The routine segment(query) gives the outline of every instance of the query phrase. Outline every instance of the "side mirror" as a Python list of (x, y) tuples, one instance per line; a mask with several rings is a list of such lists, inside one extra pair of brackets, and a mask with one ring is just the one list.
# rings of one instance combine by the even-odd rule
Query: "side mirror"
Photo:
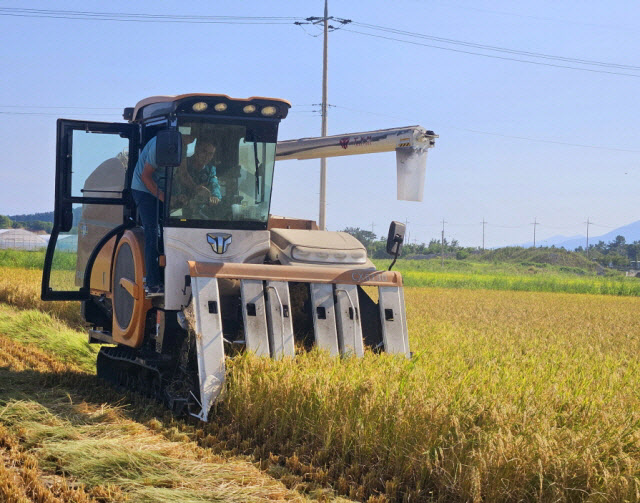
[(396, 257), (400, 255), (405, 234), (406, 228), (405, 224), (396, 221), (392, 221), (390, 225), (389, 230), (387, 241), (386, 250), (387, 253)]
[(73, 225), (73, 211), (71, 203), (64, 203), (61, 208), (61, 212), (60, 219), (61, 219), (60, 226), (60, 232), (68, 232), (72, 229)]
[(159, 167), (177, 167), (180, 165), (182, 158), (182, 135), (177, 129), (165, 129), (158, 131), (156, 138), (156, 162)]

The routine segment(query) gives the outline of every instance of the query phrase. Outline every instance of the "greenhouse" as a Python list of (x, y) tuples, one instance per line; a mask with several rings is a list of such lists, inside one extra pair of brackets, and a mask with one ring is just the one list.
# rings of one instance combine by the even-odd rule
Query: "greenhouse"
[(44, 236), (39, 235), (25, 229), (0, 229), (0, 249), (36, 250), (45, 249), (47, 245), (47, 241)]

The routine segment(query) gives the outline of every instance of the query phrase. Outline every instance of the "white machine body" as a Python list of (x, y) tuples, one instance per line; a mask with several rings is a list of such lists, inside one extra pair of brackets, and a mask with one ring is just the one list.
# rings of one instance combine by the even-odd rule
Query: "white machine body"
[(165, 275), (165, 293), (164, 308), (168, 310), (180, 310), (188, 305), (192, 291), (190, 287), (185, 284), (185, 279), (189, 274), (188, 261), (210, 262), (263, 263), (270, 248), (270, 231), (259, 231), (170, 227), (164, 229), (164, 248), (166, 260)]

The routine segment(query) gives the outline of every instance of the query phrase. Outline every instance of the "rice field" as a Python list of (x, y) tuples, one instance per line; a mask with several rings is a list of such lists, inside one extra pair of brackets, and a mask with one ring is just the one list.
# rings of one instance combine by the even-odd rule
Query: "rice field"
[(322, 354), (303, 355), (294, 362), (276, 362), (245, 357), (233, 361), (227, 402), (232, 418), (243, 436), (254, 436), (257, 443), (329, 468), (340, 485), (357, 480), (369, 496), (380, 492), (393, 501), (638, 501), (640, 497), (640, 367), (637, 357), (640, 349), (639, 301), (635, 298), (539, 293), (408, 288), (406, 293), (412, 349), (416, 353), (412, 361), (370, 354), (363, 359), (333, 360)]
[[(298, 355), (295, 360), (276, 361), (244, 355), (229, 361), (224, 402), (213, 411), (210, 423), (177, 422), (202, 450), (222, 449), (251, 456), (268, 473), (299, 483), (311, 481), (358, 501), (488, 502), (535, 501), (640, 502), (640, 300), (634, 295), (606, 295), (441, 287), (407, 287), (406, 291), (412, 360), (368, 353), (362, 358), (333, 359), (318, 351)], [(85, 335), (63, 328), (37, 332), (39, 316), (36, 311), (20, 321), (0, 311), (0, 330), (65, 362), (77, 360), (87, 369), (94, 355), (79, 347), (83, 357), (45, 341), (65, 332), (68, 341)], [(40, 305), (29, 289), (38, 290), (23, 270), (6, 283), (1, 269), (0, 291), (22, 302), (21, 307)], [(86, 491), (105, 489), (112, 481), (91, 478)], [(6, 422), (0, 410), (0, 424), (12, 434), (14, 423)], [(53, 315), (67, 321), (72, 306)], [(51, 467), (39, 461), (44, 474)], [(72, 343), (57, 341), (66, 348)]]

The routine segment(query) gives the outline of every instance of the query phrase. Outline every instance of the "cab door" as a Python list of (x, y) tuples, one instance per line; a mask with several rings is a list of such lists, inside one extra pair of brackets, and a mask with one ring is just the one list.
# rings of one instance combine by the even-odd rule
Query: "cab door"
[(138, 126), (133, 124), (93, 122), (58, 119), (57, 124), (57, 145), (54, 222), (45, 258), (41, 295), (43, 300), (85, 300), (89, 298), (89, 282), (84, 280), (90, 277), (92, 262), (100, 248), (112, 237), (128, 226), (130, 199), (127, 188), (137, 159), (138, 147)]

